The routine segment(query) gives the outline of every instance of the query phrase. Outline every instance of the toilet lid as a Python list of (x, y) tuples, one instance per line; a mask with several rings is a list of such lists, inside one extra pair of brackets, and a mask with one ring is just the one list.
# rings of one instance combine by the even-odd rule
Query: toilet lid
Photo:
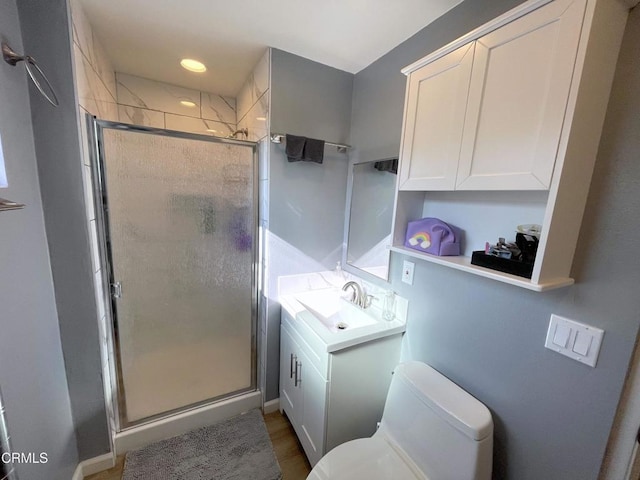
[(306, 480), (357, 480), (361, 479), (374, 480), (428, 480), (426, 476), (417, 474), (402, 459), (388, 443), (379, 436), (354, 440), (336, 447), (323, 457), (315, 466)]

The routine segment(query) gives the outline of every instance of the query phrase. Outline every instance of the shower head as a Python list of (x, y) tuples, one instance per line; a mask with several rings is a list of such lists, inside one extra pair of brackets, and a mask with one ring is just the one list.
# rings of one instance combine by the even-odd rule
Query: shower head
[(232, 138), (236, 139), (238, 134), (243, 134), (246, 139), (248, 136), (248, 128), (241, 128), (243, 129), (239, 129), (228, 135), (227, 136), (226, 138)]

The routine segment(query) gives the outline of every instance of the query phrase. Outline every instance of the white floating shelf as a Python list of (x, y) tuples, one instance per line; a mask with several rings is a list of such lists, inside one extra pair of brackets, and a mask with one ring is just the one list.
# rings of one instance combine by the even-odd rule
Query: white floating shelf
[(540, 283), (535, 283), (528, 279), (514, 275), (505, 273), (474, 265), (472, 265), (470, 257), (462, 256), (436, 256), (427, 254), (401, 246), (391, 246), (390, 250), (425, 261), (442, 265), (452, 268), (520, 287), (539, 292), (547, 291), (568, 286), (574, 284), (574, 279), (570, 278), (560, 278)]

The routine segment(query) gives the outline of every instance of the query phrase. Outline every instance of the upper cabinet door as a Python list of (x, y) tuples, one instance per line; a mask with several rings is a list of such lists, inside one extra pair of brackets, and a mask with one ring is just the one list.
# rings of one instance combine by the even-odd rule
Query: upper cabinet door
[(512, 22), (477, 40), (456, 184), (456, 190), (543, 190), (549, 188), (561, 133), (585, 7), (585, 0), (557, 0)]
[(454, 190), (470, 79), (473, 60), (474, 42), (460, 48), (410, 74), (405, 111), (405, 120), (401, 154), (399, 186), (400, 190)]

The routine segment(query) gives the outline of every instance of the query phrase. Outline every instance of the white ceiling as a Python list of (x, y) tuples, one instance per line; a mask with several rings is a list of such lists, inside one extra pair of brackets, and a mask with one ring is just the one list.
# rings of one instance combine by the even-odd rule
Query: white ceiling
[[(355, 74), (462, 1), (452, 0), (186, 0), (82, 0), (85, 12), (117, 71), (220, 94), (235, 96), (262, 53), (270, 46)], [(184, 56), (197, 59), (209, 66), (205, 74), (188, 73), (177, 64)]]

